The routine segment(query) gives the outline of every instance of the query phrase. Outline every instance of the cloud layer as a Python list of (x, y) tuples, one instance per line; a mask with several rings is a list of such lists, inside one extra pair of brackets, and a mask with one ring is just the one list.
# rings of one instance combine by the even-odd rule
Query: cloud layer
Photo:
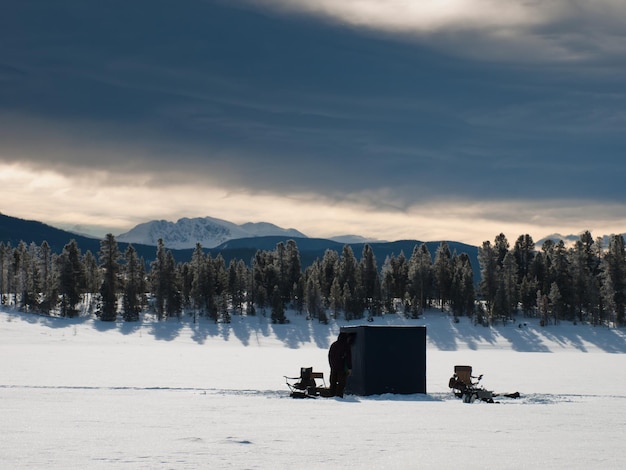
[(271, 7), (280, 11), (295, 12), (320, 17), (355, 27), (396, 34), (438, 45), (457, 55), (512, 61), (560, 60), (593, 59), (602, 56), (624, 55), (624, 31), (626, 24), (626, 4), (618, 0), (437, 0), (424, 0), (417, 2), (408, 2), (404, 0), (347, 0), (340, 2), (332, 0), (315, 0), (304, 2), (297, 0), (248, 0), (249, 3)]
[(626, 8), (621, 2), (529, 1), (309, 1), (267, 0), (152, 2), (60, 2), (23, 2), (8, 6), (0, 30), (0, 126), (3, 213), (69, 224), (80, 224), (123, 231), (146, 219), (210, 216), (241, 222), (265, 220), (319, 237), (348, 232), (383, 238), (455, 239), (477, 243), (504, 230), (539, 231), (537, 238), (553, 231), (620, 230), (625, 219), (623, 151), (626, 147), (623, 36)]

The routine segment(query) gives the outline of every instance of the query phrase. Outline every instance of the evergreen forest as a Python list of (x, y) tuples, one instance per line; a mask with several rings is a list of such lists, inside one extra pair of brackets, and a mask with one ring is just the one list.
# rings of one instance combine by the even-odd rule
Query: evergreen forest
[(477, 251), (481, 279), (475, 283), (470, 257), (465, 253), (451, 252), (448, 242), (442, 241), (434, 254), (423, 244), (416, 244), (411, 254), (388, 255), (379, 269), (373, 248), (366, 243), (358, 255), (346, 244), (340, 252), (329, 249), (309, 266), (302, 266), (296, 241), (279, 242), (273, 250), (258, 250), (250, 260), (232, 260), (226, 263), (220, 254), (212, 255), (197, 244), (189, 260), (178, 263), (161, 239), (157, 242), (155, 260), (147, 265), (130, 244), (122, 254), (113, 234), (101, 239), (99, 253), (82, 252), (75, 240), (71, 240), (56, 254), (45, 241), (39, 245), (20, 242), (16, 247), (0, 242), (0, 292), (2, 305), (26, 312), (65, 317), (94, 315), (102, 321), (139, 321), (143, 315), (153, 315), (159, 320), (188, 318), (195, 322), (202, 317), (217, 322), (229, 323), (233, 315), (269, 315), (273, 323), (286, 323), (288, 309), (323, 323), (334, 317), (349, 320), (369, 320), (388, 313), (400, 313), (416, 319), (426, 309), (435, 308), (455, 317), (466, 316), (483, 325), (512, 321), (519, 316), (540, 318), (541, 324), (557, 324), (562, 320), (612, 326), (623, 325), (626, 306), (626, 252), (622, 235), (612, 235), (606, 247), (601, 237), (596, 240), (585, 231), (572, 246), (566, 247), (565, 242), (548, 240), (538, 249), (530, 235), (520, 235), (512, 246), (502, 233), (493, 242), (484, 241)]

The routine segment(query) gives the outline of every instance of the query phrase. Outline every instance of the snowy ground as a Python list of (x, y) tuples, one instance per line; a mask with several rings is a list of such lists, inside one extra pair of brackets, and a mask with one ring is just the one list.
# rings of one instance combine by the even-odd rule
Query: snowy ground
[[(272, 325), (264, 317), (235, 318), (231, 325), (177, 322), (108, 325), (88, 319), (66, 320), (0, 311), (0, 469), (34, 468), (79, 469), (116, 468), (194, 469), (205, 468), (261, 469), (328, 468), (381, 469), (516, 468), (626, 469), (624, 433), (626, 426), (626, 338), (625, 330), (566, 324), (541, 328), (529, 321), (493, 328), (472, 325), (466, 318), (456, 325), (439, 312), (428, 312), (422, 320), (409, 321), (390, 316), (375, 323), (427, 325), (427, 395), (350, 397), (339, 399), (296, 400), (289, 398), (283, 375), (297, 375), (301, 366), (312, 366), (328, 375), (326, 352), (341, 324), (321, 325), (293, 315), (289, 325)], [(520, 391), (520, 400), (505, 399), (498, 404), (464, 404), (450, 394), (447, 384), (455, 364), (471, 364), (475, 372), (485, 374), (482, 385), (499, 392)]]

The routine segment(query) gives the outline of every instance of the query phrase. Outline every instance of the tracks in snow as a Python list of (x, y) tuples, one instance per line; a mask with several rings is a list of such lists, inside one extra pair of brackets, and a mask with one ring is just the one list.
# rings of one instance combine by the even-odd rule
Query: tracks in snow
[[(290, 398), (287, 390), (230, 389), (226, 388), (139, 386), (109, 386), (87, 385), (32, 385), (0, 384), (0, 390), (37, 390), (94, 391), (109, 391), (114, 392), (119, 391), (163, 393), (168, 392), (186, 392), (210, 396), (229, 396), (274, 398), (279, 399)], [(530, 394), (522, 393), (520, 398), (516, 399), (501, 397), (496, 398), (497, 403), (535, 405), (549, 405), (563, 403), (574, 403), (584, 401), (603, 399), (620, 400), (626, 400), (626, 395), (572, 394), (548, 394), (544, 393)], [(344, 400), (354, 402), (384, 401), (437, 402), (460, 401), (450, 393), (431, 393), (406, 395), (386, 394), (360, 397), (362, 396), (347, 395)]]

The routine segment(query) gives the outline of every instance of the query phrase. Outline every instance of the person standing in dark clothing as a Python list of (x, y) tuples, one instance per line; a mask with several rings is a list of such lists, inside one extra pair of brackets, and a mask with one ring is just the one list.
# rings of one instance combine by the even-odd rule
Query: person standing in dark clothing
[(343, 397), (347, 378), (351, 372), (352, 366), (351, 347), (348, 338), (348, 334), (341, 332), (334, 343), (331, 344), (328, 355), (330, 368), (330, 395), (333, 396)]

